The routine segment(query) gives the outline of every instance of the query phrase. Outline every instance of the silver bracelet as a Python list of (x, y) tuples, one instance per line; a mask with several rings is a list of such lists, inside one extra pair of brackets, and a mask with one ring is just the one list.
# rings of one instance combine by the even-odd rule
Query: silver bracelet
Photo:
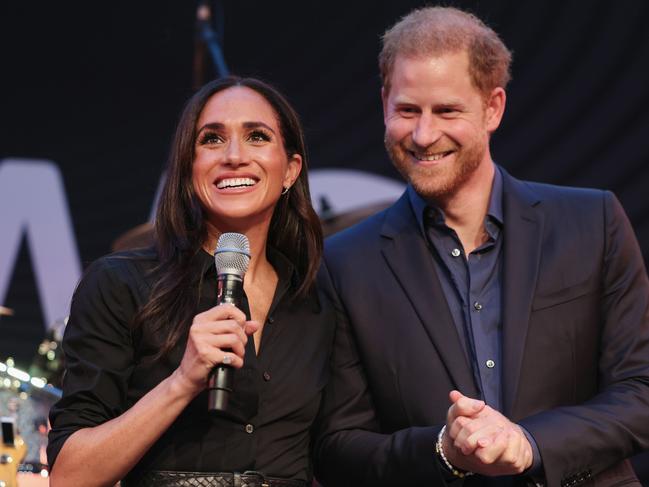
[(467, 477), (472, 475), (475, 473), (468, 471), (463, 471), (456, 468), (450, 463), (444, 453), (442, 444), (443, 440), (443, 436), (446, 430), (446, 425), (444, 425), (440, 431), (438, 435), (437, 440), (435, 446), (435, 450), (439, 458), (447, 469), (452, 475), (456, 477), (461, 478)]

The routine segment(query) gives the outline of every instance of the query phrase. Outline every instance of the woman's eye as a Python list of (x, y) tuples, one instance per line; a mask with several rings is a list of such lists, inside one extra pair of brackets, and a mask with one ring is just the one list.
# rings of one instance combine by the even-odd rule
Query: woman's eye
[(200, 137), (199, 142), (202, 145), (214, 144), (222, 142), (222, 140), (221, 136), (215, 133), (211, 132), (206, 132)]
[(271, 139), (270, 135), (260, 130), (254, 130), (256, 131), (252, 131), (249, 135), (249, 140), (252, 142), (267, 142), (271, 140)]

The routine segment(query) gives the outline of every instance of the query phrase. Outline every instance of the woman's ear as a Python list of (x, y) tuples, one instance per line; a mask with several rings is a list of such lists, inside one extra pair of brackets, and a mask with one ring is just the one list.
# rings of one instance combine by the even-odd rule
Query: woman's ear
[(296, 153), (289, 157), (287, 168), (284, 179), (283, 188), (290, 188), (295, 182), (299, 176), (302, 168), (302, 156)]

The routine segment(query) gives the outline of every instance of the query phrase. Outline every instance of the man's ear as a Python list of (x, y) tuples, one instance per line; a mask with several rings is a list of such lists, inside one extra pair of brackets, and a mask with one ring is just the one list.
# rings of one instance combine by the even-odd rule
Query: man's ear
[(382, 102), (383, 112), (384, 122), (387, 117), (387, 105), (389, 93), (389, 91), (385, 86), (381, 86), (381, 98)]
[(493, 89), (489, 95), (485, 105), (485, 121), (488, 132), (491, 133), (497, 129), (501, 122), (504, 114), (506, 103), (506, 92), (501, 86)]

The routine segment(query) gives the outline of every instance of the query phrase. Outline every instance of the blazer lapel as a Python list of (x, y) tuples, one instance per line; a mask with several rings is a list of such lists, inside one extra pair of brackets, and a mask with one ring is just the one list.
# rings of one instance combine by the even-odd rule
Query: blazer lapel
[(418, 316), (437, 352), (441, 357), (457, 389), (468, 396), (476, 397), (478, 393), (474, 380), (471, 367), (467, 359), (445, 298), (432, 258), (431, 253), (414, 216), (407, 194), (406, 192), (388, 211), (382, 229), (382, 253), (388, 265)]
[(543, 214), (536, 207), (540, 201), (525, 184), (513, 178), (502, 169), (503, 179), (504, 234), (503, 307), (503, 373), (502, 377), (504, 414), (509, 416), (513, 410), (519, 384), (520, 374), (529, 322), (532, 301), (536, 285), (541, 253), (541, 244), (543, 229)]

